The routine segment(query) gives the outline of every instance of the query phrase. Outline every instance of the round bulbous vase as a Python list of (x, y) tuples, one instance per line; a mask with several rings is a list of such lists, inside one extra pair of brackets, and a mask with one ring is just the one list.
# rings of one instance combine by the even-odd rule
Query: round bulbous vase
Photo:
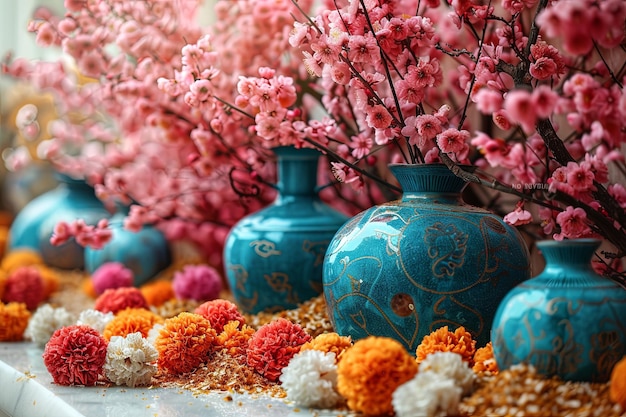
[(532, 364), (542, 375), (557, 376), (565, 380), (576, 381), (607, 382), (615, 364), (626, 355), (626, 290), (614, 282), (595, 273), (591, 266), (591, 258), (601, 242), (595, 238), (557, 241), (541, 241), (536, 243), (546, 262), (544, 270), (537, 276), (517, 286), (502, 300), (493, 323), (492, 335), (494, 356), (499, 369), (503, 370), (519, 363)]
[(295, 308), (301, 303), (322, 294), (322, 268), (325, 251), (335, 232), (347, 220), (346, 216), (323, 202), (318, 196), (317, 181), (319, 151), (307, 148), (280, 147), (272, 149), (277, 158), (278, 194), (272, 204), (241, 219), (230, 231), (225, 242), (224, 255), (224, 265), (226, 277), (236, 303), (243, 312), (254, 314), (263, 311), (276, 311)]
[(8, 247), (10, 251), (20, 248), (27, 248), (39, 252), (47, 265), (62, 269), (84, 269), (84, 248), (73, 240), (57, 246), (52, 245), (50, 241), (55, 225), (61, 221), (70, 222), (79, 219), (84, 220), (86, 224), (95, 225), (101, 218), (108, 218), (112, 215), (95, 195), (93, 188), (83, 180), (73, 178), (64, 174), (57, 173), (58, 186), (53, 189), (42, 194), (32, 200), (18, 212), (11, 226)]
[(112, 238), (102, 249), (85, 248), (84, 256), (86, 273), (92, 274), (102, 265), (109, 262), (117, 262), (122, 264), (133, 272), (134, 286), (139, 287), (149, 281), (171, 265), (172, 257), (170, 245), (163, 233), (152, 225), (144, 225), (141, 230), (135, 232), (125, 229), (123, 225), (124, 218), (128, 215), (129, 207), (118, 207), (116, 213), (110, 218), (109, 225), (112, 231)]
[(464, 203), (460, 195), (466, 184), (443, 164), (410, 165), (392, 164), (389, 168), (403, 189), (402, 199), (372, 207), (355, 216), (339, 230), (330, 244), (325, 258), (323, 276), (324, 293), (331, 322), (338, 333), (360, 339), (371, 335), (389, 337), (401, 342), (413, 355), (424, 337), (440, 327), (447, 326), (452, 330), (462, 326), (472, 334), (480, 347), (489, 341), (491, 324), (500, 301), (515, 286), (529, 277), (530, 271), (528, 250), (519, 232), (490, 212)]

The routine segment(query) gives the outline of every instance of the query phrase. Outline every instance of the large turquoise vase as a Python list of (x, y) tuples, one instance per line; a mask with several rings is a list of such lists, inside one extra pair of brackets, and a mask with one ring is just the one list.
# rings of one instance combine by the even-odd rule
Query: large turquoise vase
[(154, 278), (171, 264), (172, 258), (170, 246), (163, 233), (153, 226), (145, 225), (137, 232), (126, 230), (123, 225), (124, 218), (128, 215), (128, 207), (119, 206), (115, 214), (111, 217), (109, 224), (112, 231), (112, 238), (102, 249), (96, 249), (87, 247), (84, 254), (86, 271), (91, 274), (104, 264), (110, 262), (117, 262), (122, 264), (133, 272), (135, 286), (139, 287)]
[(479, 347), (489, 341), (491, 324), (500, 301), (515, 286), (529, 277), (529, 256), (527, 248), (519, 233), (495, 214), (464, 203), (460, 195), (466, 184), (443, 165), (406, 165), (394, 164), (389, 167), (404, 191), (401, 199), (367, 209), (354, 217), (339, 230), (329, 246), (325, 259), (323, 276), (324, 292), (331, 321), (337, 333), (359, 339), (370, 335), (391, 337), (400, 342), (413, 354), (425, 335), (446, 325), (451, 331), (462, 326), (473, 335)]
[(225, 244), (224, 254), (225, 272), (236, 303), (243, 312), (256, 313), (263, 311), (276, 311), (294, 308), (299, 304), (322, 293), (322, 268), (325, 251), (335, 232), (346, 221), (347, 217), (321, 201), (318, 195), (317, 182), (318, 164), (320, 153), (313, 149), (296, 149), (292, 147), (279, 147), (274, 149), (277, 160), (278, 194), (274, 202), (263, 209), (241, 219), (230, 231)]
[(542, 241), (537, 244), (546, 262), (546, 267), (539, 275), (519, 285), (508, 294), (502, 302), (494, 319), (492, 335), (494, 355), (499, 368), (506, 369), (515, 364), (522, 363), (532, 364), (542, 375), (557, 376), (565, 380), (605, 382), (609, 379), (612, 368), (626, 353), (626, 290), (614, 282), (595, 273), (591, 266), (591, 258), (601, 241), (593, 239)]
[(33, 199), (19, 211), (11, 226), (8, 246), (9, 250), (24, 248), (32, 249), (40, 253), (45, 263), (50, 266), (62, 269), (84, 269), (84, 248), (77, 243), (73, 239), (59, 246), (53, 246), (49, 241), (56, 224), (61, 221), (70, 222), (79, 219), (84, 220), (86, 224), (95, 225), (101, 218), (108, 218), (112, 215), (95, 195), (93, 188), (83, 180), (73, 178), (63, 174), (56, 174), (59, 185), (55, 188)]

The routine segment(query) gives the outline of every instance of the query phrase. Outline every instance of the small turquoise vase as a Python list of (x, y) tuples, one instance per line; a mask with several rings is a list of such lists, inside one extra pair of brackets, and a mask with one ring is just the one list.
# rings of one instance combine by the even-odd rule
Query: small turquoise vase
[(372, 335), (389, 337), (401, 342), (413, 355), (424, 336), (446, 325), (452, 331), (461, 326), (471, 333), (480, 347), (489, 341), (491, 324), (500, 301), (515, 286), (529, 277), (529, 254), (525, 244), (517, 230), (503, 222), (501, 218), (487, 211), (464, 203), (460, 196), (466, 183), (442, 165), (393, 165), (389, 167), (404, 191), (401, 199), (367, 209), (354, 217), (339, 230), (330, 244), (325, 258), (323, 276), (324, 292), (330, 318), (337, 333), (359, 339)]
[(543, 241), (536, 243), (546, 262), (545, 269), (537, 276), (517, 286), (503, 300), (494, 319), (492, 334), (494, 356), (500, 370), (504, 370), (515, 364), (524, 363), (533, 365), (539, 373), (548, 376), (557, 376), (565, 380), (576, 381), (607, 382), (615, 364), (626, 355), (626, 290), (614, 282), (595, 273), (591, 266), (591, 258), (601, 242), (594, 239), (579, 239), (558, 241)]
[(243, 218), (232, 228), (227, 237), (224, 250), (225, 273), (236, 303), (243, 312), (254, 314), (263, 311), (277, 311), (295, 308), (301, 303), (322, 293), (322, 265), (326, 248), (337, 229), (346, 221), (347, 217), (321, 201), (318, 195), (317, 180), (319, 152), (308, 148), (279, 147), (273, 149), (277, 159), (278, 195), (273, 203), (261, 210)]
[(129, 207), (118, 206), (116, 212), (109, 221), (109, 226), (112, 231), (112, 238), (102, 249), (85, 248), (84, 256), (85, 262), (85, 270), (92, 275), (99, 267), (108, 262), (117, 262), (122, 264), (133, 272), (134, 280), (134, 286), (138, 287), (149, 281), (171, 265), (172, 257), (169, 243), (162, 232), (150, 225), (145, 225), (137, 232), (126, 230), (123, 225), (124, 218), (128, 215)]
[(11, 226), (8, 247), (10, 251), (20, 248), (26, 248), (39, 252), (47, 265), (58, 268), (71, 270), (84, 268), (84, 248), (77, 243), (73, 239), (59, 246), (53, 246), (49, 241), (56, 224), (61, 221), (70, 222), (82, 218), (86, 224), (95, 225), (100, 219), (108, 218), (112, 215), (95, 195), (93, 188), (83, 180), (73, 178), (67, 175), (58, 173), (56, 177), (59, 183), (57, 187), (40, 195), (32, 200), (18, 212)]

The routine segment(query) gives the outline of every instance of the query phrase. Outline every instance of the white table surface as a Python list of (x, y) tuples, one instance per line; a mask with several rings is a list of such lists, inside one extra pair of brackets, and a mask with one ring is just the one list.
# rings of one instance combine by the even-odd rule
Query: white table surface
[(101, 387), (67, 387), (54, 384), (43, 363), (42, 355), (43, 349), (31, 343), (23, 342), (0, 343), (0, 417), (185, 417), (319, 417), (342, 416), (349, 417), (350, 413), (327, 410), (309, 410), (295, 407), (284, 400), (263, 395), (257, 396), (230, 394), (234, 401), (226, 401), (227, 393), (216, 392), (205, 395), (194, 395), (191, 391), (159, 388)]

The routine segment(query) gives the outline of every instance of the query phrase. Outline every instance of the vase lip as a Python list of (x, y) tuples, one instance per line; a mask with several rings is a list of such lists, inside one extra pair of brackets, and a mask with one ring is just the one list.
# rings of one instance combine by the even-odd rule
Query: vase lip
[(322, 153), (316, 148), (306, 147), (302, 147), (298, 148), (292, 145), (287, 145), (283, 146), (272, 147), (271, 150), (274, 153), (278, 155), (288, 155), (292, 156), (307, 155), (307, 156), (314, 155), (318, 155)]
[[(450, 169), (443, 163), (389, 163), (388, 166), (390, 168), (404, 168), (404, 167), (427, 169), (425, 168), (436, 169), (440, 169), (445, 168), (448, 172)], [(462, 164), (456, 164), (457, 166), (466, 171), (473, 172), (478, 168), (474, 165)]]
[(539, 248), (568, 247), (579, 247), (600, 246), (602, 240), (595, 238), (579, 238), (577, 239), (551, 240), (547, 240), (549, 239), (539, 241), (536, 243)]

